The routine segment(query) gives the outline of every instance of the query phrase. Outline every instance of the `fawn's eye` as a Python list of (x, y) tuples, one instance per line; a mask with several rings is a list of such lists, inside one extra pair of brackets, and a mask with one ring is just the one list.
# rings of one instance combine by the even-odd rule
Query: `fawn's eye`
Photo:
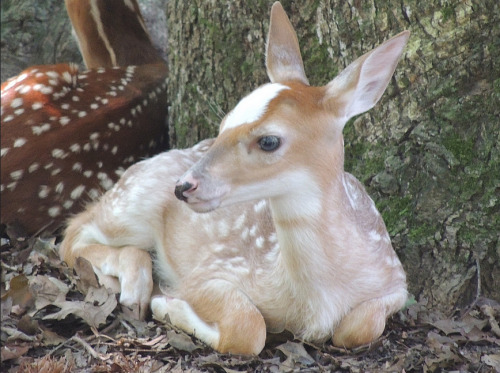
[(264, 151), (269, 152), (275, 151), (281, 144), (281, 140), (279, 137), (275, 136), (264, 136), (259, 139), (257, 143), (258, 143), (259, 147)]

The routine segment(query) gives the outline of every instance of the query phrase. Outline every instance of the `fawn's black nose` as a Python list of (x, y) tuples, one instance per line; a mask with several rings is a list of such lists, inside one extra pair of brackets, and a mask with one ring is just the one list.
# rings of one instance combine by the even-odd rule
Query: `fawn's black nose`
[(182, 201), (187, 202), (187, 198), (184, 194), (184, 192), (191, 191), (196, 189), (196, 186), (192, 184), (189, 182), (185, 182), (183, 183), (178, 183), (175, 188), (175, 194), (178, 199)]

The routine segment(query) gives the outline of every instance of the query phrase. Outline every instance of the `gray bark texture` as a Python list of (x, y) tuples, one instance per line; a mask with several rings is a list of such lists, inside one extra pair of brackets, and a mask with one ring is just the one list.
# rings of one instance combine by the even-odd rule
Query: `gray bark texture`
[[(383, 215), (397, 251), (407, 272), (411, 292), (415, 297), (428, 299), (429, 305), (446, 311), (472, 302), (480, 294), (500, 301), (500, 6), (497, 0), (371, 1), (344, 0), (304, 1), (283, 0), (283, 4), (297, 32), (303, 55), (306, 72), (312, 85), (324, 85), (357, 57), (404, 29), (412, 31), (409, 43), (387, 92), (375, 108), (351, 121), (345, 128), (346, 168), (364, 183)], [(165, 7), (169, 33), (169, 134), (172, 147), (189, 146), (204, 138), (216, 135), (220, 119), (246, 94), (267, 81), (264, 62), (265, 40), (272, 1), (221, 0), (217, 1), (144, 0), (139, 2), (147, 19), (144, 3), (156, 19), (148, 23), (160, 44), (164, 48), (165, 29), (164, 24)], [(2, 81), (31, 65), (81, 60), (62, 1), (2, 1), (2, 35), (1, 53)]]
[[(445, 311), (471, 303), (480, 294), (500, 300), (500, 153), (500, 8), (497, 0), (465, 1), (329, 1), (282, 1), (296, 29), (301, 47), (306, 71), (312, 85), (324, 85), (356, 58), (402, 30), (409, 29), (412, 35), (391, 84), (376, 108), (360, 116), (347, 125), (345, 130), (346, 168), (364, 183), (383, 215), (395, 247), (407, 271), (410, 291), (418, 298), (426, 298), (431, 306)], [(216, 135), (220, 119), (247, 93), (267, 81), (264, 64), (265, 44), (271, 1), (248, 2), (240, 0), (212, 1), (190, 1), (170, 0), (168, 4), (170, 88), (171, 105), (169, 113), (170, 137), (173, 146), (189, 146), (203, 138)]]

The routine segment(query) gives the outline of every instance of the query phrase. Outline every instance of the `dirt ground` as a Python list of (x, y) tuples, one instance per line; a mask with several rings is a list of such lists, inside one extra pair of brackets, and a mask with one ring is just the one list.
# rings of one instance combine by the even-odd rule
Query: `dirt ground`
[(245, 372), (500, 372), (500, 303), (477, 295), (475, 302), (465, 309), (457, 309), (453, 315), (446, 316), (426, 308), (425, 300), (409, 302), (408, 307), (390, 319), (382, 337), (371, 345), (353, 350), (334, 348), (329, 341), (322, 345), (315, 345), (294, 339), (291, 334), (269, 335), (266, 347), (259, 356), (252, 357), (218, 354), (194, 338), (170, 326), (149, 319), (143, 322), (132, 319), (123, 312), (117, 301), (117, 295), (99, 285), (89, 263), (82, 259), (75, 270), (67, 268), (57, 255), (57, 237), (29, 237), (12, 228), (2, 231), (1, 253), (2, 279), (1, 318), (1, 372), (10, 372)]

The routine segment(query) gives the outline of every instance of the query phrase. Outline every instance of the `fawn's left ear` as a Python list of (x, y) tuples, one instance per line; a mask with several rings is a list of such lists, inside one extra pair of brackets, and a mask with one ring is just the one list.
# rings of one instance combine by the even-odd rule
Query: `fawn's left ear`
[(288, 18), (282, 6), (279, 2), (275, 2), (272, 7), (268, 37), (266, 48), (266, 65), (268, 75), (272, 83), (282, 83), (288, 81), (299, 81), (309, 86), (308, 80), (305, 74), (297, 37), (293, 27)]
[(390, 81), (401, 55), (410, 35), (410, 31), (404, 31), (385, 42), (373, 50), (360, 57), (352, 63), (327, 85), (324, 100), (325, 107), (326, 107), (340, 115), (345, 120), (344, 125), (347, 120), (372, 108), (379, 101)]

